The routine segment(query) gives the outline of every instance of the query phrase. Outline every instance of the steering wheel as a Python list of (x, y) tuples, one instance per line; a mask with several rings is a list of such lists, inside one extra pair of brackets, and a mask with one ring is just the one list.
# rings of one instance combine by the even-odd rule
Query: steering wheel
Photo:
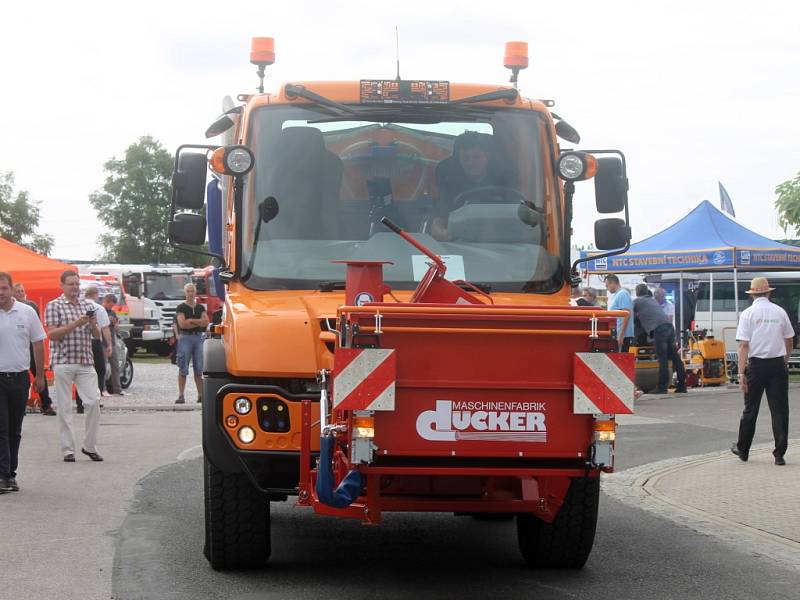
[[(518, 201), (527, 204), (527, 198), (518, 189), (504, 186), (488, 185), (470, 189), (460, 193), (452, 199), (453, 206), (459, 206), (469, 204), (505, 204), (514, 203)], [(479, 201), (469, 202), (469, 199), (474, 196), (482, 196)]]

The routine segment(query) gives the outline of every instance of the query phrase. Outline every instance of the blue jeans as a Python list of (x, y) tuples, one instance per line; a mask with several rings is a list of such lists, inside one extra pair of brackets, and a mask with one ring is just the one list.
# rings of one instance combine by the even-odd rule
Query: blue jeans
[(203, 335), (189, 334), (182, 334), (178, 336), (177, 347), (176, 362), (179, 368), (179, 373), (185, 377), (189, 371), (189, 362), (191, 359), (194, 374), (198, 375), (202, 374), (203, 368), (203, 358), (202, 351), (204, 338)]
[(686, 379), (684, 366), (676, 346), (675, 335), (675, 330), (671, 323), (664, 323), (655, 328), (653, 335), (656, 355), (659, 363), (658, 390), (665, 391), (669, 385), (669, 372), (668, 363), (671, 359), (675, 371), (677, 375), (677, 385), (678, 389), (685, 389), (686, 385)]

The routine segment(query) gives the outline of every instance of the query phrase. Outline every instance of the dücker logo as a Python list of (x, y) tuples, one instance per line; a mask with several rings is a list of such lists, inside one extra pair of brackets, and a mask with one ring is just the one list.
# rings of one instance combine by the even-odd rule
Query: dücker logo
[(417, 418), (416, 427), (418, 434), (424, 439), (431, 441), (455, 441), (462, 440), (547, 442), (544, 402), (455, 402), (448, 400), (437, 400), (435, 409), (422, 412)]

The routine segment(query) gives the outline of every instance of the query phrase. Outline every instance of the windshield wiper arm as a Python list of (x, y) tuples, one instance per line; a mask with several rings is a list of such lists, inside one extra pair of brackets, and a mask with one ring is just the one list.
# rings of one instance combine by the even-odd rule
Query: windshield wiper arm
[(286, 84), (284, 87), (286, 97), (291, 100), (293, 96), (297, 97), (301, 97), (327, 107), (332, 108), (351, 115), (355, 112), (352, 108), (320, 95), (303, 87), (292, 84)]
[(511, 88), (503, 89), (450, 101), (449, 105), (469, 103), (474, 103), (497, 100), (508, 100), (515, 101), (518, 97), (518, 90)]
[(324, 292), (332, 292), (336, 290), (345, 290), (345, 281), (323, 281), (318, 283), (318, 287), (319, 291)]

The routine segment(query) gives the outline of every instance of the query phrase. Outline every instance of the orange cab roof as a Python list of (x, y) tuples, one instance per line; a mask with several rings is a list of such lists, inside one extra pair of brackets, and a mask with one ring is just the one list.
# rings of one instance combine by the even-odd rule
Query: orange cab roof
[[(290, 82), (291, 84), (304, 87), (331, 100), (346, 104), (358, 104), (360, 100), (360, 81), (355, 80), (351, 81), (302, 81)], [(451, 82), (449, 85), (451, 101), (480, 94), (506, 89), (512, 89), (510, 86)], [(277, 95), (267, 94), (256, 94), (248, 97), (253, 107), (271, 104), (287, 104), (292, 103), (301, 104), (310, 102), (302, 98), (294, 98), (290, 100), (285, 96), (285, 84), (280, 87)], [(521, 94), (513, 105), (519, 108), (531, 108), (538, 111), (546, 111), (545, 105), (541, 101), (525, 98)], [(505, 100), (498, 100), (486, 104), (501, 106), (510, 106)]]

